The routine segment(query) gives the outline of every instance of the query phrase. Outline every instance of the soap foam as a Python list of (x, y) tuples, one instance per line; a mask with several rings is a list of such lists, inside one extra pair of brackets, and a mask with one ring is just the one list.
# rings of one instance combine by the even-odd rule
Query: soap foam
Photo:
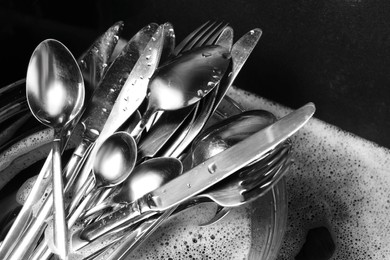
[(142, 246), (131, 255), (128, 259), (209, 259), (245, 259), (249, 251), (251, 244), (251, 226), (250, 209), (246, 206), (233, 209), (230, 214), (221, 221), (209, 226), (203, 227), (197, 226), (205, 222), (210, 219), (215, 211), (215, 206), (210, 203), (199, 205), (191, 209), (185, 211), (176, 216), (172, 217), (159, 228), (152, 237), (147, 240)]
[[(315, 227), (324, 226), (330, 230), (337, 248), (332, 259), (343, 260), (390, 259), (390, 227), (389, 223), (390, 209), (390, 151), (314, 118), (293, 137), (293, 154), (295, 161), (287, 178), (287, 191), (289, 204), (287, 228), (278, 260), (293, 259), (297, 255), (305, 241), (308, 230)], [(248, 109), (262, 108), (269, 111), (280, 117), (292, 111), (277, 104), (238, 89), (232, 88), (229, 94)]]

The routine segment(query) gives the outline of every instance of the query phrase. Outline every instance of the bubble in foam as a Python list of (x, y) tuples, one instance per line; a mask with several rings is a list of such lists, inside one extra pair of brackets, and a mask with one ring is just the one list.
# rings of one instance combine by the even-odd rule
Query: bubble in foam
[(150, 238), (127, 259), (209, 259), (209, 257), (216, 259), (243, 259), (249, 252), (251, 245), (251, 222), (250, 209), (246, 206), (241, 207), (234, 209), (225, 219), (210, 226), (203, 227), (197, 226), (207, 221), (215, 211), (215, 205), (210, 203), (199, 205), (170, 218), (156, 231), (154, 235)]

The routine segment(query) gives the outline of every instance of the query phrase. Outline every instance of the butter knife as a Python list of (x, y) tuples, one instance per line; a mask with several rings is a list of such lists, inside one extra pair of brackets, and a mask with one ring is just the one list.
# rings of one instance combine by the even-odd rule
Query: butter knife
[(153, 215), (171, 208), (198, 194), (227, 177), (241, 168), (258, 159), (284, 141), (297, 131), (311, 118), (315, 111), (315, 107), (313, 103), (308, 104), (296, 110), (269, 126), (247, 138), (228, 149), (220, 153), (176, 178), (117, 211), (100, 220), (89, 225), (81, 232), (80, 237), (85, 240), (91, 241), (113, 229), (127, 222), (136, 223)]

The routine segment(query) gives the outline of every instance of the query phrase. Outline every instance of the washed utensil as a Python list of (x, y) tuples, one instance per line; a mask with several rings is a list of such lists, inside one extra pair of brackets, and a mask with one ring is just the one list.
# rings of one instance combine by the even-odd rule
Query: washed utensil
[(198, 194), (234, 173), (241, 168), (258, 159), (284, 141), (298, 130), (310, 119), (314, 112), (315, 108), (313, 104), (310, 103), (284, 117), (273, 124), (243, 140), (232, 147), (220, 153), (169, 182), (132, 203), (104, 218), (87, 226), (80, 235), (82, 239), (90, 241), (102, 235), (116, 227), (126, 222), (131, 221), (135, 223), (177, 205), (190, 198)]
[[(94, 186), (96, 191), (105, 187), (112, 187), (120, 184), (129, 176), (135, 166), (136, 158), (136, 144), (134, 139), (126, 132), (116, 132), (108, 138), (105, 141), (100, 147), (94, 162), (93, 172), (94, 174), (94, 179), (91, 178), (87, 181), (83, 187), (90, 188), (91, 185)], [(67, 228), (70, 229), (75, 223), (79, 215), (83, 210), (83, 208), (93, 196), (93, 192), (90, 192), (84, 199), (84, 200), (80, 207), (70, 214), (67, 219)], [(41, 242), (31, 257), (31, 259), (45, 259), (50, 256), (50, 252), (47, 251), (47, 238), (45, 235), (45, 241)]]
[[(157, 122), (154, 123), (147, 133), (142, 139), (139, 144), (139, 158), (143, 158), (154, 157), (162, 148), (174, 135), (181, 128), (191, 124), (195, 118), (196, 114), (192, 105), (188, 107), (173, 111), (166, 111), (161, 114)], [(191, 47), (199, 47), (201, 43), (208, 45), (214, 44), (217, 38), (225, 27), (227, 25), (223, 23), (218, 24), (214, 22), (215, 23), (207, 23), (201, 26), (188, 35), (173, 51), (170, 58), (172, 59), (183, 52), (190, 50)], [(208, 42), (204, 41), (208, 39)]]
[[(128, 178), (136, 163), (137, 147), (135, 141), (128, 132), (116, 132), (104, 141), (100, 147), (94, 160), (93, 175), (91, 175), (84, 184), (79, 194), (86, 194), (87, 190), (91, 190), (94, 186), (97, 192), (101, 189), (117, 186), (123, 182)], [(93, 195), (88, 196), (93, 198)]]
[(189, 160), (189, 165), (186, 164), (185, 170), (188, 170), (202, 163), (208, 159), (225, 150), (258, 131), (270, 125), (276, 121), (276, 117), (270, 112), (263, 110), (250, 110), (228, 118), (214, 125), (207, 129), (195, 138), (190, 151), (183, 161), (186, 162)]
[(112, 199), (108, 200), (87, 212), (84, 216), (88, 216), (98, 211), (108, 207), (118, 208), (122, 205), (130, 203), (141, 197), (145, 194), (157, 188), (181, 174), (183, 170), (183, 167), (181, 161), (172, 157), (156, 157), (148, 160), (137, 166), (123, 184), (119, 193), (112, 197)]
[(26, 83), (26, 91), (28, 104), (33, 115), (42, 123), (54, 129), (54, 135), (52, 155), (52, 167), (53, 195), (55, 203), (53, 215), (54, 215), (54, 241), (55, 245), (58, 249), (58, 254), (61, 259), (66, 259), (68, 251), (67, 238), (67, 230), (65, 219), (61, 160), (61, 137), (63, 128), (73, 120), (82, 109), (84, 101), (84, 84), (81, 72), (75, 60), (68, 49), (60, 42), (53, 40), (46, 40), (39, 44), (32, 56), (28, 68)]
[(138, 139), (148, 121), (153, 114), (158, 111), (169, 110), (175, 110), (189, 106), (197, 102), (207, 94), (211, 90), (215, 87), (226, 70), (230, 60), (230, 56), (225, 48), (218, 46), (205, 46), (192, 51), (187, 52), (172, 61), (168, 64), (160, 67), (148, 86), (149, 91), (148, 98), (148, 106), (139, 124), (131, 134)]
[[(136, 167), (125, 182), (119, 193), (110, 200), (107, 201), (103, 204), (98, 206), (119, 206), (127, 204), (134, 201), (149, 192), (157, 188), (181, 174), (183, 170), (181, 161), (177, 159), (168, 157), (158, 157), (146, 161)], [(80, 251), (77, 253), (81, 253), (80, 249), (85, 246), (87, 247), (81, 251), (86, 252), (90, 251), (90, 248), (99, 248), (98, 244), (102, 243), (106, 245), (118, 238), (120, 230), (116, 230), (112, 233), (119, 233), (116, 235), (110, 236), (104, 242), (100, 239), (91, 244), (90, 242), (78, 239), (78, 235), (77, 233), (72, 236), (72, 251)]]
[[(85, 53), (80, 57), (78, 62), (83, 75), (87, 75), (91, 82), (87, 81), (85, 85), (85, 101), (89, 100), (91, 96), (90, 93), (92, 93), (96, 87), (92, 82), (98, 82), (103, 74), (105, 66), (110, 58), (116, 44), (118, 36), (122, 28), (122, 23), (118, 22), (109, 28), (103, 35), (99, 37)], [(51, 155), (49, 155), (42, 168), (26, 202), (24, 204), (2, 244), (0, 248), (0, 259), (4, 259), (12, 247), (12, 244), (16, 243), (18, 237), (22, 232), (24, 228), (29, 222), (32, 212), (32, 207), (40, 200), (44, 193), (48, 182), (44, 179), (50, 169)], [(63, 142), (63, 149), (64, 149), (72, 131), (74, 126), (73, 124), (69, 124), (67, 133), (64, 133)], [(101, 51), (97, 54), (95, 50), (97, 48)], [(92, 67), (95, 72), (91, 73)], [(68, 167), (66, 166), (64, 170), (65, 172)], [(94, 61), (95, 65), (90, 64)]]

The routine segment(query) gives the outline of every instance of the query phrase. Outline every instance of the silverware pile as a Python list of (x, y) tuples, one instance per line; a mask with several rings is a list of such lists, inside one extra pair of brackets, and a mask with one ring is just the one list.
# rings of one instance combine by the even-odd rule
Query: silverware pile
[[(55, 133), (51, 152), (47, 158), (24, 205), (0, 247), (0, 259), (49, 259), (54, 256), (60, 259), (123, 259), (144, 241), (170, 216), (199, 203), (212, 201), (219, 205), (216, 216), (205, 225), (209, 225), (225, 216), (231, 208), (253, 201), (274, 186), (288, 170), (292, 160), (290, 153), (292, 144), (289, 138), (309, 120), (315, 111), (314, 105), (310, 103), (278, 120), (269, 112), (260, 110), (246, 111), (225, 95), (261, 36), (261, 29), (251, 30), (233, 44), (233, 29), (225, 23), (207, 22), (194, 31), (176, 46), (173, 26), (168, 23), (160, 25), (152, 23), (144, 27), (127, 42), (118, 55), (114, 55), (123, 25), (119, 21), (110, 28), (76, 61), (68, 49), (60, 42), (49, 39), (38, 45), (31, 57), (26, 78), (26, 96), (31, 113), (43, 124), (53, 129)], [(82, 128), (81, 140), (65, 167), (61, 165), (61, 153), (77, 127)], [(232, 109), (227, 115), (219, 109), (221, 102)], [(49, 188), (49, 195), (42, 201), (43, 195)], [(35, 206), (39, 201), (43, 204), (39, 208)]]

